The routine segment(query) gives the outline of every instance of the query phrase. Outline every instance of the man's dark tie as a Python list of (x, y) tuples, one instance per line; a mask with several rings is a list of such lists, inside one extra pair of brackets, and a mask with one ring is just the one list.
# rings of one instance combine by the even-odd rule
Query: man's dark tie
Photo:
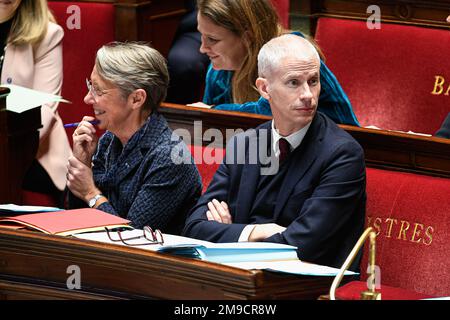
[(279, 162), (282, 163), (285, 161), (288, 156), (290, 152), (290, 145), (288, 141), (286, 139), (282, 138), (280, 139), (279, 140), (279, 148), (280, 152), (279, 157)]

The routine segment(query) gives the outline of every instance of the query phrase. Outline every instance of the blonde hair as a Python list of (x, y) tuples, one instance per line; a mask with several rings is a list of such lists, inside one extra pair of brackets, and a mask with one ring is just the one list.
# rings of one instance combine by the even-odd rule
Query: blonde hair
[(48, 7), (47, 0), (22, 0), (18, 7), (14, 16), (8, 40), (8, 44), (18, 46), (26, 44), (35, 44), (41, 41), (45, 36), (47, 32), (48, 22), (56, 22)]
[(129, 96), (135, 89), (144, 89), (147, 94), (147, 99), (144, 106), (143, 111), (156, 111), (162, 101), (165, 99), (169, 82), (169, 75), (165, 58), (156, 50), (141, 42), (113, 42), (101, 47), (97, 52), (95, 64), (98, 74), (103, 78), (111, 82), (118, 87), (125, 98)]
[(282, 27), (279, 21), (277, 13), (269, 0), (197, 0), (199, 14), (209, 18), (216, 24), (231, 31), (243, 40), (247, 48), (247, 55), (243, 58), (240, 69), (234, 72), (232, 83), (232, 98), (234, 103), (242, 103), (250, 101), (255, 101), (259, 98), (259, 94), (254, 84), (258, 76), (257, 63), (257, 58), (259, 50), (266, 42), (282, 33)]

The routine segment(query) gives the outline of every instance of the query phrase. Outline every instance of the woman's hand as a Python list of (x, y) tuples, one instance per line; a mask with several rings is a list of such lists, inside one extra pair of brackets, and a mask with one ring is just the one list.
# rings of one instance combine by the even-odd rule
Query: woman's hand
[(82, 120), (76, 129), (73, 134), (73, 156), (90, 168), (91, 166), (92, 157), (97, 147), (98, 138), (95, 133), (96, 131), (94, 125), (88, 122), (96, 119), (89, 116), (84, 116)]
[(88, 166), (73, 156), (69, 158), (68, 164), (67, 181), (67, 186), (72, 193), (77, 197), (87, 202), (96, 195), (101, 193), (99, 189), (95, 185), (93, 177), (92, 169)]

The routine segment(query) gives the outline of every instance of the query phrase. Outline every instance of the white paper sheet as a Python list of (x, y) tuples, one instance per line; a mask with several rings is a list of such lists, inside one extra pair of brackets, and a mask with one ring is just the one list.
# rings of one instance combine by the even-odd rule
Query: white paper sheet
[[(224, 263), (227, 265), (232, 266), (238, 268), (250, 270), (253, 269), (262, 269), (270, 271), (280, 272), (294, 274), (302, 275), (323, 276), (335, 276), (339, 273), (339, 269), (326, 266), (303, 262), (299, 260), (287, 260), (285, 261), (272, 261), (252, 262)], [(348, 275), (353, 275), (358, 274), (351, 271), (347, 271), (343, 274)]]
[(0, 211), (7, 212), (5, 211), (15, 212), (13, 213), (20, 212), (26, 214), (26, 213), (47, 212), (62, 211), (63, 209), (58, 208), (54, 207), (36, 206), (14, 205), (16, 204), (1, 204), (0, 207)]
[(11, 92), (7, 95), (6, 104), (6, 109), (17, 113), (21, 113), (28, 110), (41, 106), (48, 103), (57, 102), (62, 102), (71, 103), (60, 96), (26, 88), (20, 86), (12, 85), (1, 85), (1, 87), (9, 88)]

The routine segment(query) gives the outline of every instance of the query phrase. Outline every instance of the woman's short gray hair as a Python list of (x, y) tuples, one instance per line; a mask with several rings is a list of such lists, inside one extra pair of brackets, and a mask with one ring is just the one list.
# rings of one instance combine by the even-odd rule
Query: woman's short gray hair
[(121, 91), (125, 98), (129, 96), (135, 89), (144, 89), (148, 95), (143, 109), (154, 111), (158, 108), (161, 102), (165, 99), (169, 82), (169, 75), (165, 58), (156, 50), (143, 43), (133, 42), (113, 42), (103, 46), (98, 50), (95, 63), (96, 69), (100, 76), (116, 85)]
[(267, 77), (272, 71), (276, 69), (283, 58), (290, 57), (306, 58), (313, 56), (320, 64), (320, 55), (314, 46), (306, 39), (293, 34), (285, 34), (272, 39), (262, 47), (258, 55), (258, 73), (260, 77)]

